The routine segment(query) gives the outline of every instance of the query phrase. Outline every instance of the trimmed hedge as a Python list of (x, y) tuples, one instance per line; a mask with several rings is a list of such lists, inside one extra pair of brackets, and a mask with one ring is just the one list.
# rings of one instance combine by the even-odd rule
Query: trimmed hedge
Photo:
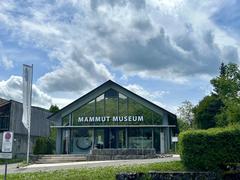
[(240, 162), (240, 126), (233, 126), (235, 127), (219, 128), (214, 128), (206, 130), (192, 130), (180, 133), (179, 138), (179, 149), (180, 155), (184, 165), (189, 169), (196, 170), (214, 170), (219, 169), (219, 167), (223, 166), (228, 163), (235, 163)]
[(37, 138), (33, 151), (33, 153), (37, 155), (38, 154), (53, 154), (53, 153), (55, 149), (55, 142), (52, 138), (46, 137), (41, 137)]

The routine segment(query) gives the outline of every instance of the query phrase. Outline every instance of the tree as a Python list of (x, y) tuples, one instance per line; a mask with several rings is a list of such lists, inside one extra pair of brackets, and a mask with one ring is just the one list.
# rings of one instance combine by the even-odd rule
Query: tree
[(217, 77), (211, 80), (211, 84), (213, 85), (214, 89), (213, 93), (221, 99), (224, 105), (224, 107), (222, 108), (220, 113), (216, 116), (217, 124), (219, 126), (225, 126), (229, 124), (234, 124), (240, 122), (240, 114), (239, 110), (240, 106), (240, 99), (239, 95), (240, 89), (240, 72), (239, 68), (237, 64), (233, 64), (231, 63), (225, 66), (222, 62), (220, 69), (220, 75)]
[(191, 129), (190, 125), (185, 121), (181, 120), (183, 119), (178, 118), (177, 120), (179, 131), (181, 132)]
[(51, 105), (49, 109), (49, 110), (51, 113), (55, 113), (59, 111), (59, 107), (56, 105)]
[(220, 75), (210, 81), (214, 88), (213, 93), (219, 96), (222, 100), (227, 101), (230, 99), (235, 99), (239, 98), (238, 94), (240, 90), (240, 71), (238, 67), (238, 65), (230, 63), (231, 64), (225, 65), (221, 65), (220, 71)]
[[(53, 154), (55, 150), (56, 139), (57, 133), (56, 128), (50, 128), (50, 133), (49, 137), (38, 137), (35, 144), (33, 152), (35, 154)], [(59, 107), (56, 105), (51, 105), (49, 109), (49, 110), (51, 113), (55, 113), (59, 111)], [(51, 123), (50, 121), (50, 125), (53, 125), (52, 121)]]
[(183, 121), (184, 124), (184, 122), (187, 123), (191, 128), (193, 124), (193, 113), (192, 111), (194, 106), (193, 105), (190, 101), (184, 100), (186, 101), (182, 102), (182, 105), (178, 108), (177, 112), (178, 112), (179, 121)]
[(194, 118), (195, 118), (194, 121), (195, 127), (199, 129), (206, 129), (211, 128), (216, 126), (216, 116), (221, 110), (223, 106), (223, 103), (220, 98), (216, 95), (212, 94), (212, 95), (204, 97), (203, 100), (200, 101), (198, 105), (197, 105), (193, 108)]

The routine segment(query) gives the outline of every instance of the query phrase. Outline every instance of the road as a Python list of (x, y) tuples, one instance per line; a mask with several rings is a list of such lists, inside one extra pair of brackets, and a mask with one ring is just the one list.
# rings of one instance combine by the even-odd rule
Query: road
[[(19, 167), (18, 169), (18, 164), (9, 164), (8, 167), (8, 173), (20, 173), (33, 172), (46, 171), (50, 171), (66, 169), (70, 169), (87, 168), (102, 167), (111, 166), (130, 165), (141, 164), (145, 164), (163, 162), (177, 161), (181, 159), (178, 155), (174, 155), (176, 156), (163, 158), (148, 159), (144, 159), (124, 160), (119, 160), (99, 161), (93, 161), (73, 162), (67, 163), (47, 164), (33, 164), (23, 167)], [(4, 174), (4, 165), (0, 165), (0, 174)]]

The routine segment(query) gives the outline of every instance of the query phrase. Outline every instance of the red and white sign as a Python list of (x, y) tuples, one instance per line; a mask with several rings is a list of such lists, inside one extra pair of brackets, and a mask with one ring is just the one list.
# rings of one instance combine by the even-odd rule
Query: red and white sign
[(6, 152), (8, 153), (12, 152), (13, 135), (13, 133), (9, 131), (7, 131), (3, 133), (2, 149), (2, 152)]

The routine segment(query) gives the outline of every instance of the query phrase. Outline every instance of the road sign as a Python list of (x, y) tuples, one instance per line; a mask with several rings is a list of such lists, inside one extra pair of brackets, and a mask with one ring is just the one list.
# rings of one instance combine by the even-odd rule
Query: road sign
[(172, 137), (172, 142), (178, 142), (178, 137)]
[(7, 131), (3, 133), (2, 149), (2, 152), (7, 153), (11, 153), (12, 151), (13, 136), (13, 133), (9, 131)]
[(12, 159), (12, 153), (0, 153), (0, 159)]

